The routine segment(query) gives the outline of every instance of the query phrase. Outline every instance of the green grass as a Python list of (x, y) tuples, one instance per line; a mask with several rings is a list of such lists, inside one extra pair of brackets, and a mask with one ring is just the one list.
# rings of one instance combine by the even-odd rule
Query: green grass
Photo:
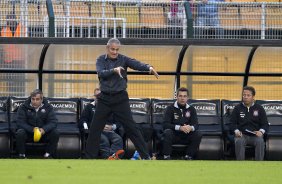
[(28, 183), (45, 184), (65, 183), (70, 184), (74, 183), (77, 184), (139, 184), (177, 184), (194, 184), (198, 183), (213, 184), (259, 184), (257, 183), (269, 184), (282, 183), (282, 162), (271, 162), (265, 161), (261, 162), (247, 161), (159, 161), (137, 161), (123, 160), (119, 161), (97, 160), (52, 160), (30, 159), (21, 160), (13, 159), (2, 159), (0, 162), (0, 180), (1, 184), (11, 184), (15, 183), (20, 184)]

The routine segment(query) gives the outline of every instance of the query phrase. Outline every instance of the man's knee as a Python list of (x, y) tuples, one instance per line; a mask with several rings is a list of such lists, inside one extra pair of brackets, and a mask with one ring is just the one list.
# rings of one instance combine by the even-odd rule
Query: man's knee
[(23, 129), (18, 129), (15, 135), (16, 139), (21, 139), (22, 140), (26, 139), (27, 135), (26, 131)]
[(196, 140), (201, 140), (202, 138), (202, 133), (198, 131), (194, 131), (196, 132), (193, 132), (193, 136), (194, 136)]
[(120, 145), (122, 148), (123, 144), (123, 140), (118, 134), (113, 140), (113, 144)]
[(265, 144), (263, 137), (257, 137), (256, 141), (255, 139), (255, 144), (259, 146), (264, 146)]
[(165, 139), (172, 139), (173, 135), (173, 130), (169, 129), (165, 129), (163, 135)]
[(109, 147), (110, 147), (110, 143), (109, 140), (105, 135), (101, 134), (100, 145), (102, 147), (106, 147), (104, 146)]
[(60, 134), (59, 133), (57, 129), (52, 130), (49, 134), (50, 134), (50, 138), (53, 140), (58, 142)]
[(235, 145), (244, 145), (245, 143), (245, 139), (242, 137), (236, 137), (234, 141)]

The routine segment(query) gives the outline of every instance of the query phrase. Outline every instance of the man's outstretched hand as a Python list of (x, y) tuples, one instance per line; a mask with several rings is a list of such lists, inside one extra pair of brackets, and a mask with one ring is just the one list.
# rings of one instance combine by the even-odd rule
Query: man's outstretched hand
[(154, 75), (158, 80), (159, 76), (155, 69), (152, 67), (150, 67), (149, 70), (150, 70), (149, 73)]

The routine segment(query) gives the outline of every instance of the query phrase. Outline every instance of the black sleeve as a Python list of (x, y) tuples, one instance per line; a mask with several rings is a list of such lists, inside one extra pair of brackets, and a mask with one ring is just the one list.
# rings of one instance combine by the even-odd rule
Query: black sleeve
[(261, 126), (260, 124), (260, 128), (265, 130), (266, 132), (267, 133), (269, 129), (269, 124), (267, 118), (266, 113), (263, 107), (262, 106), (260, 111), (261, 111), (260, 115), (261, 114), (260, 120)]
[(17, 128), (22, 129), (23, 129), (28, 132), (31, 133), (33, 133), (33, 129), (34, 127), (29, 124), (28, 123), (26, 112), (26, 111), (23, 105), (21, 105), (18, 110), (17, 113)]
[(230, 128), (233, 133), (237, 128), (238, 130), (238, 123), (239, 119), (237, 118), (239, 118), (238, 111), (239, 113), (238, 108), (238, 106), (236, 106), (232, 112), (230, 119)]
[(134, 70), (143, 71), (149, 71), (150, 65), (148, 64), (143, 63), (135, 59), (127, 57), (128, 56), (124, 56), (125, 62), (126, 60), (126, 65), (130, 68)]
[(55, 114), (53, 107), (50, 104), (49, 108), (51, 108), (47, 111), (49, 111), (47, 119), (46, 124), (42, 127), (46, 133), (49, 132), (57, 127), (57, 123), (58, 121)]
[(196, 131), (199, 127), (198, 119), (196, 109), (194, 107), (190, 107), (191, 109), (191, 118), (190, 116), (191, 120), (190, 122), (192, 123), (190, 124), (192, 127), (193, 125)]
[(104, 61), (105, 63), (105, 55), (100, 56), (98, 59), (97, 57), (96, 67), (97, 73), (100, 79), (101, 78), (108, 78), (113, 75), (116, 75), (116, 73), (115, 73), (113, 68), (109, 69), (105, 68)]

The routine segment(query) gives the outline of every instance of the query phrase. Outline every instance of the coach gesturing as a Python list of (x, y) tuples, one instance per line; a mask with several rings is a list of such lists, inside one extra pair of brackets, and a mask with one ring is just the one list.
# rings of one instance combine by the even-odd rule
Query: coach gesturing
[(128, 136), (131, 140), (140, 154), (142, 159), (150, 159), (150, 156), (146, 147), (145, 142), (142, 136), (140, 131), (136, 128), (134, 120), (133, 120), (129, 104), (129, 99), (128, 94), (126, 90), (127, 86), (127, 69), (128, 67), (135, 70), (142, 71), (149, 71), (149, 73), (155, 75), (157, 79), (159, 76), (152, 66), (140, 62), (136, 60), (123, 55), (118, 53), (121, 44), (119, 40), (115, 38), (111, 38), (108, 42), (106, 48), (107, 53), (98, 57), (96, 64), (97, 73), (99, 78), (101, 93), (98, 97), (98, 103), (94, 117), (93, 117), (86, 145), (85, 157), (89, 159), (97, 158), (98, 154), (101, 133), (106, 123), (108, 116), (113, 113), (118, 122), (122, 124)]

